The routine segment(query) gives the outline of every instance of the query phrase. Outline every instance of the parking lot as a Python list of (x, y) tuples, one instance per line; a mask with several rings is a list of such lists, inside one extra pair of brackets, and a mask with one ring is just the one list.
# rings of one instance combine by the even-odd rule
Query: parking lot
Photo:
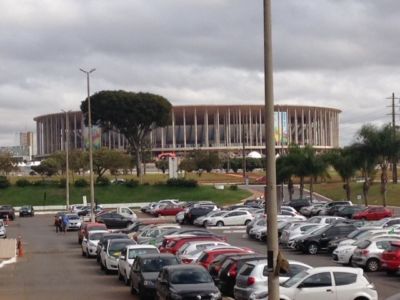
[[(119, 282), (116, 275), (106, 275), (102, 272), (94, 259), (86, 259), (81, 256), (81, 249), (77, 242), (77, 232), (56, 233), (53, 226), (53, 215), (43, 215), (32, 218), (17, 218), (8, 228), (9, 237), (14, 237), (22, 235), (25, 252), (25, 256), (20, 259), (17, 264), (8, 265), (0, 270), (0, 299), (20, 300), (25, 299), (86, 299), (90, 298), (101, 299), (136, 299), (130, 293), (129, 288)], [(211, 230), (227, 236), (228, 242), (234, 245), (249, 247), (260, 253), (266, 253), (266, 246), (260, 242), (249, 240), (243, 227), (222, 227)], [(385, 299), (399, 292), (399, 277), (388, 277), (385, 272), (368, 273), (368, 276), (378, 289), (379, 299)], [(286, 258), (304, 262), (313, 266), (323, 266), (336, 265), (327, 253), (312, 256), (300, 254), (292, 251), (284, 251)]]

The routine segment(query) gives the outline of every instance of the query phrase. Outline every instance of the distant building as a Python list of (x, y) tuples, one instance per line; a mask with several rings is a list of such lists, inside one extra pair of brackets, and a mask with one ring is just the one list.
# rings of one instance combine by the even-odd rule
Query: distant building
[[(190, 105), (188, 106), (173, 106), (171, 122), (168, 126), (154, 129), (149, 135), (151, 148), (155, 155), (166, 152), (173, 152), (180, 153), (195, 150), (241, 151), (244, 142), (247, 151), (255, 151), (264, 152), (265, 146), (264, 105)], [(277, 149), (286, 149), (290, 144), (311, 145), (317, 149), (331, 149), (339, 146), (339, 115), (341, 111), (335, 108), (295, 105), (275, 105), (274, 125), (275, 133), (275, 144)], [(87, 142), (87, 129), (84, 125), (83, 115), (81, 111), (70, 112), (68, 126), (66, 126), (66, 118), (65, 113), (58, 113), (39, 116), (34, 118), (36, 122), (38, 157), (44, 157), (60, 150), (64, 150), (66, 138), (69, 138), (70, 149), (84, 149)], [(112, 149), (127, 149), (128, 143), (124, 136), (115, 131), (103, 132), (98, 126), (94, 131), (98, 145)]]
[(0, 153), (7, 153), (11, 155), (12, 157), (18, 161), (29, 161), (33, 158), (32, 157), (31, 147), (27, 146), (3, 146), (5, 147), (0, 147)]

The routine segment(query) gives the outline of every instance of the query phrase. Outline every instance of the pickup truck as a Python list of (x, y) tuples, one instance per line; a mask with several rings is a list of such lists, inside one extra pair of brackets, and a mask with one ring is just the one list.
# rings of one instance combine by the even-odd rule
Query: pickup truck
[(10, 205), (2, 205), (4, 206), (0, 206), (0, 219), (4, 219), (4, 221), (7, 217), (8, 215), (9, 220), (14, 220), (15, 218), (15, 212), (14, 208)]

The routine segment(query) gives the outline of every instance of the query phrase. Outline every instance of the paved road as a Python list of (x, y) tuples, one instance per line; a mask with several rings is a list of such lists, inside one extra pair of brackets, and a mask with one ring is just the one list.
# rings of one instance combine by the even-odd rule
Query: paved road
[[(72, 299), (76, 300), (92, 298), (98, 300), (107, 299), (135, 299), (130, 293), (128, 288), (118, 281), (115, 275), (106, 275), (102, 272), (94, 259), (87, 259), (82, 257), (80, 248), (77, 242), (77, 232), (70, 232), (66, 234), (56, 234), (52, 225), (52, 216), (36, 216), (32, 218), (19, 218), (9, 226), (8, 231), (10, 237), (16, 237), (19, 233), (23, 236), (26, 254), (17, 264), (8, 265), (0, 270), (0, 300), (39, 300), (47, 299), (68, 300)], [(389, 277), (383, 272), (369, 273), (368, 277), (374, 282), (377, 288), (381, 300), (400, 292), (399, 277)], [(247, 239), (244, 228), (233, 228), (212, 229), (212, 230), (227, 235), (229, 242), (234, 245), (250, 247), (260, 253), (267, 253), (265, 244)], [(329, 255), (321, 255), (313, 256), (300, 254), (290, 251), (285, 251), (286, 258), (298, 260), (313, 266), (323, 266), (336, 265), (331, 259)]]

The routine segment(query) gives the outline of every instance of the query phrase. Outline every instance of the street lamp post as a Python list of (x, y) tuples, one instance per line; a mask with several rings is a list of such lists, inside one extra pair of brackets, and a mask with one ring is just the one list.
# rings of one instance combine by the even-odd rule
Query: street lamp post
[(91, 209), (91, 222), (95, 222), (95, 217), (94, 212), (95, 208), (94, 197), (94, 188), (93, 167), (93, 155), (92, 134), (92, 127), (91, 112), (90, 91), (90, 74), (96, 70), (95, 68), (91, 69), (90, 71), (86, 71), (80, 68), (80, 72), (81, 71), (86, 74), (87, 80), (87, 88), (88, 110), (88, 121), (89, 131), (88, 135), (89, 143), (89, 152), (90, 174), (90, 187)]
[(66, 117), (66, 124), (65, 133), (66, 137), (65, 141), (66, 159), (66, 209), (69, 210), (70, 202), (69, 180), (69, 112), (71, 111), (67, 111), (61, 110), (65, 113)]

